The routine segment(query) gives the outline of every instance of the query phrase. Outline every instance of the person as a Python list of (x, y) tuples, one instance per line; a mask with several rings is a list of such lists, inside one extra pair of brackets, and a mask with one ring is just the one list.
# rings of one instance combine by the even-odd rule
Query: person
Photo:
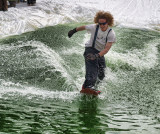
[(29, 6), (34, 6), (36, 2), (36, 0), (27, 0), (28, 7)]
[(20, 0), (20, 2), (27, 2), (24, 0)]
[(98, 12), (97, 12), (94, 18), (94, 20), (95, 24), (84, 25), (84, 26), (77, 27), (73, 29), (68, 32), (68, 37), (71, 38), (75, 33), (80, 31), (87, 30), (91, 35), (90, 39), (85, 45), (85, 50), (84, 55), (86, 72), (85, 79), (84, 83), (83, 83), (81, 92), (84, 92), (88, 90), (89, 88), (89, 90), (97, 95), (98, 94), (101, 92), (96, 89), (99, 82), (103, 80), (105, 76), (105, 67), (106, 69), (105, 59), (104, 55), (109, 51), (112, 45), (116, 40), (116, 38), (114, 30), (110, 28), (112, 27), (114, 23), (114, 19), (112, 14), (110, 12), (100, 11)]
[(7, 0), (0, 0), (0, 11), (7, 11), (8, 9)]
[(8, 0), (10, 5), (8, 6), (11, 7), (16, 7), (16, 0)]

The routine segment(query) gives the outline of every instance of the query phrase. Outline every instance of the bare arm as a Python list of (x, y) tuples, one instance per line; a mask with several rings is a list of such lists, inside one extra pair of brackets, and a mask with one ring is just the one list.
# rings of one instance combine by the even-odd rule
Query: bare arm
[(81, 27), (77, 27), (76, 30), (77, 31), (81, 31), (85, 30), (85, 26), (79, 26)]
[(105, 55), (110, 49), (113, 43), (114, 42), (108, 42), (103, 50), (99, 53), (100, 57)]

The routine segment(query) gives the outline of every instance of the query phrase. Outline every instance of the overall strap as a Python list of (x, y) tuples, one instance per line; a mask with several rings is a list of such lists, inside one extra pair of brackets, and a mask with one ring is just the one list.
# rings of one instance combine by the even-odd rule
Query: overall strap
[(97, 35), (99, 27), (99, 24), (98, 26), (97, 24), (96, 29), (93, 42), (92, 44), (92, 48), (96, 47), (95, 46), (95, 42)]
[(107, 34), (106, 38), (106, 42), (107, 44), (108, 36), (109, 34), (112, 29), (110, 29)]

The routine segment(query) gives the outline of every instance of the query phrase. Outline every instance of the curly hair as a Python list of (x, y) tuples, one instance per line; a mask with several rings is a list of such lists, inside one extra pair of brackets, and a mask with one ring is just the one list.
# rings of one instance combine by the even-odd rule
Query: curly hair
[(98, 23), (99, 19), (106, 19), (106, 23), (107, 22), (109, 26), (113, 26), (114, 24), (114, 19), (111, 13), (110, 12), (100, 11), (98, 12), (97, 12), (94, 18), (94, 22), (97, 23)]

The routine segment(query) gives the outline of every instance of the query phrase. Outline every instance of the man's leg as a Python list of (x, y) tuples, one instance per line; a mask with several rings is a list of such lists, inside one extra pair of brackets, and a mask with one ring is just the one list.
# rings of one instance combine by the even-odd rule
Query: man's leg
[(83, 86), (85, 87), (83, 88), (94, 88), (98, 75), (98, 64), (97, 60), (86, 60), (85, 58), (86, 70), (85, 81)]
[(98, 78), (101, 80), (103, 80), (105, 76), (105, 70), (106, 66), (105, 59), (106, 58), (102, 57), (98, 60), (99, 69), (98, 67)]
[(84, 53), (85, 63), (86, 73), (85, 77), (85, 81), (83, 85), (83, 88), (92, 88), (90, 87), (94, 88), (98, 75), (98, 65), (99, 67), (98, 62), (97, 58), (96, 60), (87, 60), (86, 58), (87, 54), (91, 53), (93, 54), (97, 53), (97, 50), (96, 50), (92, 48), (86, 48)]
[(104, 79), (105, 75), (105, 67), (106, 69), (105, 59), (106, 58), (102, 57), (98, 60), (98, 77), (95, 85), (97, 89), (98, 84)]

